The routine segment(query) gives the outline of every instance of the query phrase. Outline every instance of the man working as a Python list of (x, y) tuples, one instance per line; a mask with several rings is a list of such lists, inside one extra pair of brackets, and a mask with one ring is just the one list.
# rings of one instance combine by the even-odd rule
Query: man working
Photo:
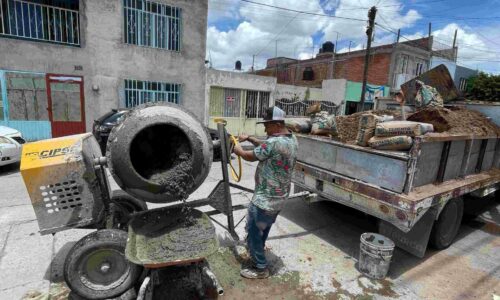
[(253, 266), (242, 269), (240, 273), (242, 277), (253, 279), (269, 277), (269, 271), (265, 254), (265, 243), (271, 228), (290, 193), (291, 177), (296, 160), (297, 147), (297, 140), (285, 126), (284, 119), (285, 115), (284, 111), (276, 107), (269, 107), (263, 121), (257, 123), (263, 123), (268, 137), (264, 142), (255, 138), (240, 134), (239, 141), (242, 142), (248, 140), (257, 147), (252, 151), (244, 151), (240, 145), (234, 146), (234, 153), (240, 156), (247, 161), (259, 161), (255, 176), (255, 191), (248, 210), (246, 230), (248, 235), (247, 244)]

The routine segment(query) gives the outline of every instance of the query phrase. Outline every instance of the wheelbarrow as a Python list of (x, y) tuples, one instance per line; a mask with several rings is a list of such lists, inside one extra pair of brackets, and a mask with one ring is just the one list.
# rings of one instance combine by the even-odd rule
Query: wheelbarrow
[(182, 288), (174, 293), (178, 298), (181, 292), (185, 294), (182, 298), (212, 298), (223, 294), (223, 289), (205, 259), (216, 251), (219, 245), (215, 233), (215, 228), (207, 215), (199, 210), (182, 206), (160, 208), (139, 213), (135, 215), (129, 224), (128, 237), (125, 253), (126, 258), (135, 264), (144, 266), (146, 274), (138, 293), (138, 299), (164, 299), (172, 297), (172, 286), (161, 285), (161, 283), (179, 281), (175, 286)]

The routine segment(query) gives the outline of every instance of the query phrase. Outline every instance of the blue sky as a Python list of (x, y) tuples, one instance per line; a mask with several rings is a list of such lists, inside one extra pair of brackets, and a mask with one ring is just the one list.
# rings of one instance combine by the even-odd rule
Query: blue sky
[[(352, 49), (361, 49), (366, 42), (365, 27), (367, 22), (343, 19), (348, 18), (366, 20), (368, 8), (374, 5), (378, 7), (376, 21), (380, 26), (376, 27), (374, 45), (393, 43), (396, 38), (395, 31), (401, 28), (402, 40), (422, 37), (428, 35), (428, 23), (432, 22), (432, 33), (435, 39), (434, 48), (439, 49), (451, 47), (455, 30), (458, 29), (457, 43), (459, 48), (458, 53), (458, 64), (492, 73), (500, 74), (500, 0), (411, 0), (407, 1), (395, 0), (251, 0), (255, 2), (316, 14), (303, 14), (237, 0), (209, 0), (209, 11), (207, 45), (207, 58), (212, 61), (212, 67), (222, 69), (232, 69), (236, 60), (242, 61), (245, 70), (251, 67), (254, 54), (256, 68), (264, 67), (267, 59), (276, 55), (305, 59), (316, 53), (323, 42), (330, 40), (334, 42), (338, 39), (338, 52), (347, 51), (350, 43)], [(321, 16), (329, 15), (338, 17)]]

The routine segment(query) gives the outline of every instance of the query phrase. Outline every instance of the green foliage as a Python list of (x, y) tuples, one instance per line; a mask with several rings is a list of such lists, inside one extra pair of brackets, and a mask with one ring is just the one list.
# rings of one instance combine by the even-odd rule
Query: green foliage
[(494, 101), (500, 101), (500, 75), (496, 75), (488, 74), (482, 72), (476, 76), (469, 79), (467, 85), (466, 92), (467, 98), (471, 100)]

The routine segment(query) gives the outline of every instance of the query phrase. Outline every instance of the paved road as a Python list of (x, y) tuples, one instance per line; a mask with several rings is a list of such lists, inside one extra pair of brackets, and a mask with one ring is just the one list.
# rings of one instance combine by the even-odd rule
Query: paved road
[[(225, 288), (225, 299), (486, 299), (490, 300), (500, 293), (500, 206), (489, 206), (489, 210), (479, 218), (471, 218), (463, 222), (458, 238), (450, 248), (439, 252), (430, 250), (423, 259), (418, 259), (400, 250), (395, 250), (388, 278), (380, 281), (370, 280), (360, 274), (356, 268), (359, 251), (359, 238), (362, 233), (375, 230), (373, 219), (353, 210), (331, 202), (307, 204), (296, 199), (288, 203), (270, 233), (268, 257), (272, 263), (273, 276), (270, 280), (253, 281), (241, 279), (238, 274), (240, 266), (238, 258), (226, 247), (234, 245), (225, 231), (218, 227), (217, 232), (221, 245), (221, 249), (208, 260)], [(89, 230), (70, 230), (47, 236), (41, 236), (38, 232), (38, 225), (20, 174), (16, 169), (0, 168), (0, 275), (0, 299), (49, 299), (67, 299), (68, 291), (63, 282), (62, 267), (67, 250)], [(215, 163), (204, 185), (193, 194), (191, 199), (206, 197), (221, 177), (220, 165)], [(252, 188), (255, 164), (245, 164), (244, 175), (241, 184)], [(233, 197), (236, 203), (246, 203), (251, 195), (234, 190)], [(244, 237), (244, 220), (238, 228), (239, 237)], [(237, 222), (244, 216), (244, 211), (235, 212)], [(224, 222), (224, 216), (216, 216), (217, 221)]]

